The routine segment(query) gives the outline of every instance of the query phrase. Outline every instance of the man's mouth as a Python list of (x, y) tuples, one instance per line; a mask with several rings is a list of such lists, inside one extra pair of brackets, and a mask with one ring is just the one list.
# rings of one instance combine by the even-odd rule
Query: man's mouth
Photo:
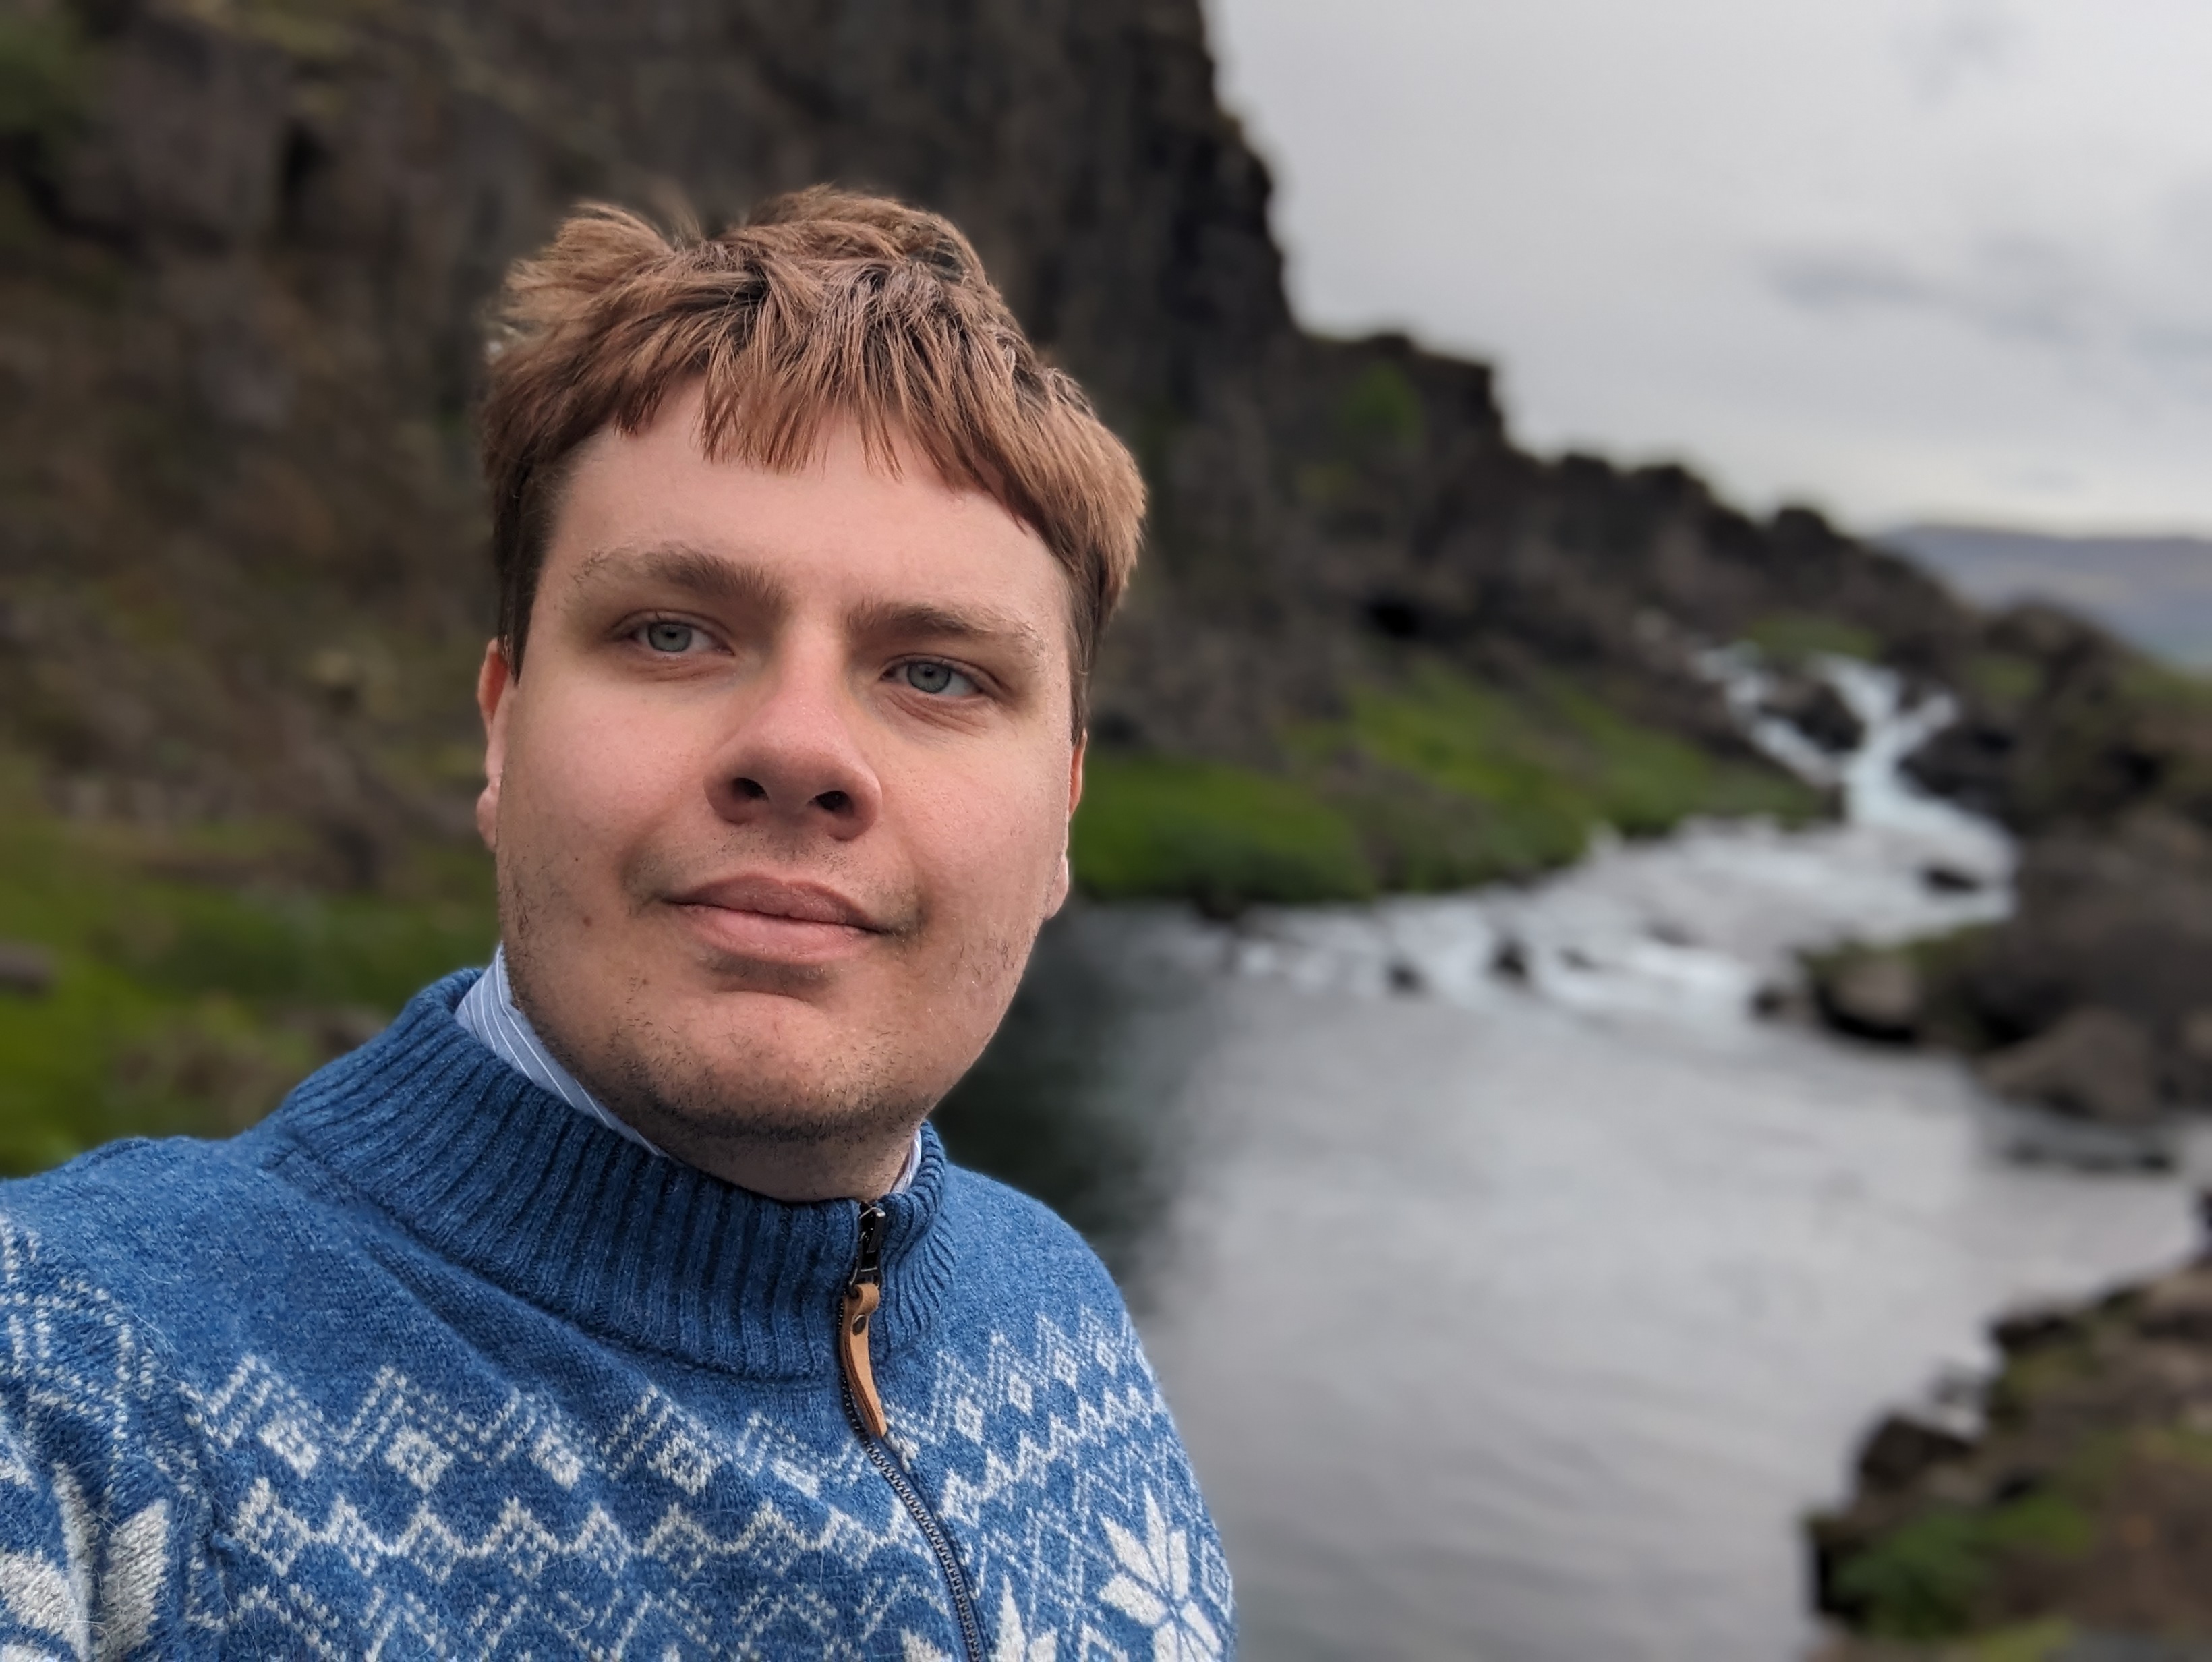
[(754, 874), (743, 874), (688, 888), (669, 898), (680, 916), (712, 948), (741, 958), (799, 965), (828, 963), (863, 950), (872, 940), (892, 933), (890, 926), (856, 901), (825, 886)]

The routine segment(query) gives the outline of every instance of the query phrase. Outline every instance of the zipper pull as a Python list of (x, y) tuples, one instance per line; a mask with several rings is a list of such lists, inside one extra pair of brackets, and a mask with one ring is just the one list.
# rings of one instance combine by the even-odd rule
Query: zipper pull
[(881, 1204), (871, 1203), (860, 1208), (859, 1244), (854, 1271), (842, 1300), (838, 1341), (839, 1355), (844, 1380), (862, 1428), (871, 1435), (881, 1439), (888, 1434), (888, 1421), (872, 1375), (869, 1335), (872, 1319), (881, 1301), (880, 1251), (887, 1215)]

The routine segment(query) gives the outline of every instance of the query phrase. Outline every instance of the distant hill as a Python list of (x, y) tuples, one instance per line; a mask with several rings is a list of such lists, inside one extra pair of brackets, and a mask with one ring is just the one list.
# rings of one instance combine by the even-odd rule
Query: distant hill
[(1877, 540), (1931, 569), (1977, 602), (1999, 606), (2030, 598), (2050, 600), (2089, 615), (2124, 638), (2179, 666), (2212, 669), (2212, 539), (2182, 535), (2065, 537), (1983, 527), (1923, 523), (1884, 533)]

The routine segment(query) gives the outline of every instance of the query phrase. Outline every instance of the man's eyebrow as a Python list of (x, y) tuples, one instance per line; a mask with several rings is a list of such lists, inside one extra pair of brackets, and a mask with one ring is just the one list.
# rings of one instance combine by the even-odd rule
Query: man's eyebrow
[(789, 597), (783, 584), (761, 567), (739, 559), (716, 555), (692, 546), (673, 544), (641, 547), (621, 546), (597, 551), (584, 560), (573, 580), (577, 587), (587, 586), (605, 575), (645, 580), (685, 590), (704, 600), (738, 606), (752, 612), (777, 617), (788, 609)]
[(1042, 663), (1047, 655), (1044, 636), (1029, 620), (1014, 612), (986, 606), (952, 606), (927, 602), (878, 601), (854, 607), (847, 616), (847, 627), (853, 635), (864, 638), (911, 637), (996, 643), (1012, 648), (1030, 664)]

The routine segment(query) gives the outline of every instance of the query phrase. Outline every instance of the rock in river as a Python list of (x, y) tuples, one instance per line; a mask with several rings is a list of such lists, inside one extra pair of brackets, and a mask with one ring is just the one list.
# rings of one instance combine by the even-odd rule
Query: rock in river
[(1826, 1654), (1837, 1662), (2006, 1655), (2075, 1662), (2204, 1658), (2212, 1626), (2212, 1579), (2204, 1574), (2206, 1543), (2212, 1538), (2212, 1466), (2201, 1453), (2212, 1410), (2212, 1265), (2200, 1262), (2088, 1304), (2005, 1320), (1994, 1330), (2005, 1364), (1986, 1387), (1984, 1428), (1972, 1439), (1905, 1437), (1887, 1420), (1861, 1455), (1858, 1489), (1846, 1507), (1812, 1520), (1811, 1534), (1820, 1605), (1857, 1635)]
[(2155, 1120), (2160, 1108), (2154, 1049), (2148, 1030), (2133, 1018), (2107, 1008), (2091, 1007), (2073, 1010), (2046, 1034), (1987, 1056), (1978, 1068), (1984, 1082), (2001, 1095), (2040, 1104), (2063, 1113), (2109, 1125), (2137, 1127)]
[(1852, 952), (1814, 967), (1814, 997), (1820, 1014), (1831, 1026), (1856, 1037), (1908, 1044), (1918, 1036), (1924, 1001), (1922, 976), (1911, 959), (1901, 952)]

